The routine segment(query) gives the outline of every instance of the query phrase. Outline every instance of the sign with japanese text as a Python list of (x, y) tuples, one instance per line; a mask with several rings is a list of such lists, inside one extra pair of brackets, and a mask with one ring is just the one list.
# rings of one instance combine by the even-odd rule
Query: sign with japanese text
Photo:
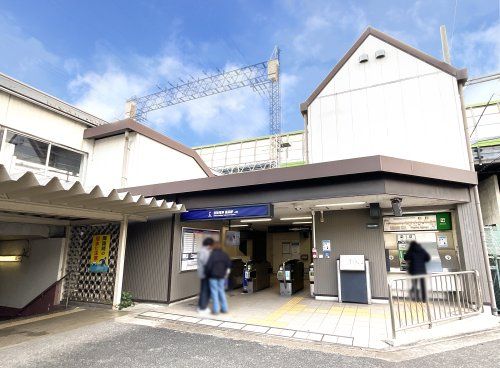
[(111, 235), (94, 235), (92, 239), (91, 257), (89, 271), (96, 273), (105, 273), (109, 271), (109, 256)]

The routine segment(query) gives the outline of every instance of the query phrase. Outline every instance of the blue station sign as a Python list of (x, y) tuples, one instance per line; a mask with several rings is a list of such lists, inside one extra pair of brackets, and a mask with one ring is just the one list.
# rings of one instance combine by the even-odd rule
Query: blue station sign
[(256, 205), (236, 206), (215, 208), (195, 209), (190, 210), (187, 212), (181, 213), (181, 221), (190, 221), (213, 220), (225, 220), (249, 218), (259, 218), (272, 216), (272, 209), (270, 204), (260, 204)]

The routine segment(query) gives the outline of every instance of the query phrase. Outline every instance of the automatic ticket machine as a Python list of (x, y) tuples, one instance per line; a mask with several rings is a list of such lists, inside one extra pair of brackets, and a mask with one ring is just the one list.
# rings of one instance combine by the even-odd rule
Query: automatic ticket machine
[(285, 262), (281, 265), (277, 275), (280, 285), (280, 295), (285, 296), (290, 296), (298, 291), (302, 290), (304, 286), (304, 266), (303, 262), (296, 260), (290, 260)]
[(243, 283), (243, 275), (245, 264), (240, 258), (236, 258), (231, 260), (232, 265), (231, 266), (231, 272), (229, 276), (228, 284), (230, 289), (236, 289), (242, 287)]
[(251, 293), (270, 287), (270, 275), (272, 272), (272, 267), (270, 263), (266, 261), (260, 262), (250, 260), (244, 265), (243, 280), (243, 293)]

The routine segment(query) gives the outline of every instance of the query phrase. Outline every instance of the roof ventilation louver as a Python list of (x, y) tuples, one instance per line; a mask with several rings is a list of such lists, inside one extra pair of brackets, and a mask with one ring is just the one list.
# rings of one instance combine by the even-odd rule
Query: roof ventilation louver
[(361, 54), (359, 57), (359, 63), (364, 63), (368, 61), (369, 60), (368, 55), (369, 54)]
[(375, 51), (375, 58), (377, 59), (381, 59), (385, 57), (386, 56), (385, 52), (386, 51), (382, 49)]

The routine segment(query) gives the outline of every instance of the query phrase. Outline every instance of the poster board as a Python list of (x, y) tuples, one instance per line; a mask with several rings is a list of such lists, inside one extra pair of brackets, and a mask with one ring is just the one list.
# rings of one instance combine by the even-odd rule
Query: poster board
[(94, 235), (92, 238), (92, 243), (90, 259), (90, 264), (89, 271), (95, 273), (107, 273), (109, 270), (109, 257), (110, 247), (111, 235), (107, 234), (101, 235)]
[(185, 227), (182, 228), (181, 245), (181, 271), (189, 271), (197, 269), (197, 253), (202, 246), (203, 240), (209, 237), (213, 238), (215, 242), (220, 242), (220, 231), (211, 229), (200, 229)]

